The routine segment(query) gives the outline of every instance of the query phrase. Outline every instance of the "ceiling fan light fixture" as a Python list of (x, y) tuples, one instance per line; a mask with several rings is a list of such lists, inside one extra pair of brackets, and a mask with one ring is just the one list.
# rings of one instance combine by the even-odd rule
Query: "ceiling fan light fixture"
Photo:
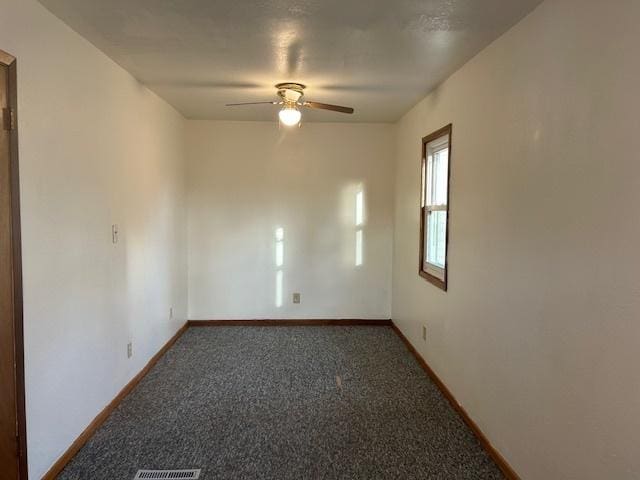
[(301, 119), (301, 113), (296, 106), (286, 106), (279, 111), (279, 116), (280, 122), (286, 126), (295, 126), (299, 124)]
[(303, 101), (305, 85), (298, 83), (280, 83), (275, 86), (281, 101), (251, 102), (226, 104), (229, 106), (254, 105), (260, 104), (281, 105), (282, 109), (279, 112), (279, 119), (281, 124), (288, 127), (299, 126), (301, 119), (301, 112), (299, 107), (309, 108), (319, 110), (326, 110), (349, 114), (354, 114), (354, 108), (311, 101)]

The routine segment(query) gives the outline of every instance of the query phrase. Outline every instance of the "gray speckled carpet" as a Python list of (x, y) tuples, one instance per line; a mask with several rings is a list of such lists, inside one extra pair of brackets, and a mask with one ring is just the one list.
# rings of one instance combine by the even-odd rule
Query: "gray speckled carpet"
[(129, 395), (64, 470), (59, 479), (132, 480), (138, 469), (163, 469), (202, 468), (201, 479), (503, 479), (501, 473), (390, 327), (304, 327), (217, 327), (189, 329)]

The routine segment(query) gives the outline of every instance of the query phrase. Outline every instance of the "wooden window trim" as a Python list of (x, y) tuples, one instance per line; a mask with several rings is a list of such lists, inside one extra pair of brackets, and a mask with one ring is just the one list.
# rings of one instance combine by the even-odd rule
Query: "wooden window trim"
[(17, 111), (17, 62), (15, 57), (0, 49), (0, 63), (8, 68), (8, 105), (13, 112), (11, 121), (13, 126), (10, 132), (9, 146), (10, 150), (11, 213), (11, 232), (13, 255), (14, 321), (14, 342), (17, 422), (18, 438), (18, 455), (19, 479), (27, 480), (28, 476), (25, 395), (24, 354), (23, 311), (21, 238), (19, 175), (18, 146)]
[[(420, 187), (420, 227), (419, 250), (419, 267), (418, 272), (420, 276), (432, 284), (446, 292), (448, 288), (448, 279), (449, 275), (448, 268), (449, 244), (450, 206), (450, 191), (451, 169), (452, 147), (452, 124), (449, 124), (444, 127), (422, 138), (422, 151), (420, 169), (421, 174)], [(447, 214), (445, 240), (445, 256), (444, 279), (443, 280), (428, 272), (424, 268), (425, 223), (425, 211), (427, 207), (423, 203), (423, 198), (425, 186), (425, 181), (427, 153), (427, 145), (431, 142), (445, 135), (449, 135), (449, 152), (447, 178)]]

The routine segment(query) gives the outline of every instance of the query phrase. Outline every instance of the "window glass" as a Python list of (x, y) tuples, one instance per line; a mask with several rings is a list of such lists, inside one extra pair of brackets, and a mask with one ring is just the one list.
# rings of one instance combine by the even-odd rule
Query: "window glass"
[(427, 224), (427, 238), (428, 242), (427, 251), (427, 256), (426, 261), (428, 263), (444, 269), (445, 265), (446, 251), (446, 223), (447, 211), (433, 211), (428, 215)]

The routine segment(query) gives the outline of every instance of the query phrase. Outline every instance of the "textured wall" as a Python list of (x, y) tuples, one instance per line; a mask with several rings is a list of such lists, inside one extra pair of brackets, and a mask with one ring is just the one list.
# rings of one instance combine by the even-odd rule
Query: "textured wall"
[[(0, 0), (0, 47), (18, 57), (19, 122), (23, 242), (26, 384), (30, 478), (39, 478), (64, 451), (98, 413), (177, 330), (186, 317), (186, 237), (183, 148), (184, 118), (33, 0)], [(116, 246), (111, 243), (111, 223), (120, 224), (120, 241)], [(127, 342), (133, 341), (133, 358), (127, 359)], [(171, 305), (175, 312), (173, 320), (168, 317)]]
[[(393, 131), (391, 125), (341, 124), (303, 124), (301, 129), (279, 130), (276, 122), (212, 122), (190, 121), (187, 125), (189, 173), (189, 314), (191, 319), (258, 318), (389, 318), (390, 312), (393, 175), (392, 171)], [(355, 250), (356, 234), (355, 199), (359, 187), (364, 191), (363, 264), (356, 267)], [(284, 256), (282, 268), (277, 268), (275, 254), (275, 231), (280, 226), (284, 231)], [(277, 270), (283, 270), (283, 306), (275, 305)], [(294, 291), (302, 294), (300, 305), (291, 304)]]
[[(461, 69), (413, 109), (398, 123), (393, 286), (393, 319), (443, 379), (485, 433), (525, 479), (631, 479), (640, 477), (638, 413), (640, 402), (636, 361), (640, 336), (640, 283), (638, 279), (640, 232), (637, 208), (640, 201), (640, 135), (640, 97), (637, 93), (640, 63), (638, 54), (640, 3), (635, 1), (549, 0)], [(420, 137), (453, 122), (449, 291), (445, 294), (418, 276)], [(428, 342), (421, 340), (421, 324), (428, 324)]]

